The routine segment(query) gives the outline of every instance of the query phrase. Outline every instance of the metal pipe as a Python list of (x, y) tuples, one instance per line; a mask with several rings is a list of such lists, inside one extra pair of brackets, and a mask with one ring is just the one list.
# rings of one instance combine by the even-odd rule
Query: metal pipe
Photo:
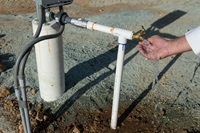
[[(25, 133), (27, 133), (27, 129), (25, 117), (23, 108), (19, 106), (20, 114), (22, 122), (23, 128)], [(17, 89), (19, 88), (14, 87), (16, 97), (17, 97), (18, 102), (22, 100), (21, 97), (21, 90)]]
[(20, 80), (19, 78), (20, 82), (19, 80), (21, 92), (22, 97), (21, 95), (22, 99), (22, 100), (24, 103), (23, 111), (24, 113), (26, 124), (27, 133), (31, 133), (31, 126), (30, 119), (28, 111), (28, 106), (26, 93), (25, 88), (25, 81), (23, 76)]

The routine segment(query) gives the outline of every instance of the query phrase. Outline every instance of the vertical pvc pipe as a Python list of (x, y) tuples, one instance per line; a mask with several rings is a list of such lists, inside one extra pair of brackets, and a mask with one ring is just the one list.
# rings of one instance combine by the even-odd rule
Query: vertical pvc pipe
[[(38, 76), (39, 82), (40, 94), (42, 99), (47, 102), (51, 102), (56, 100), (60, 97), (61, 97), (65, 90), (64, 73), (63, 49), (63, 44), (62, 37), (61, 35), (60, 37), (52, 39), (42, 41), (36, 44), (35, 47), (37, 66)], [(53, 34), (57, 33), (60, 27), (61, 26), (54, 21), (50, 21), (52, 22), (45, 23), (42, 28), (40, 35), (41, 36)], [(39, 23), (35, 20), (33, 20), (32, 24), (33, 28), (33, 32), (35, 32)]]
[(115, 81), (114, 85), (113, 102), (112, 106), (111, 123), (111, 127), (112, 129), (116, 129), (117, 126), (118, 112), (119, 105), (120, 93), (121, 82), (123, 69), (124, 56), (125, 52), (125, 45), (127, 41), (125, 37), (120, 36), (118, 39), (119, 46), (118, 47), (117, 63), (116, 66)]

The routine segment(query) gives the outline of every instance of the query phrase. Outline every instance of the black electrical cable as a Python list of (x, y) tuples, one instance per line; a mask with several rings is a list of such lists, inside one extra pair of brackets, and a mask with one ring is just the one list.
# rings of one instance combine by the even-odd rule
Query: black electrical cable
[[(19, 91), (18, 90), (19, 84), (18, 77), (18, 73), (20, 65), (20, 63), (23, 58), (32, 48), (35, 44), (41, 41), (54, 38), (58, 37), (63, 34), (64, 28), (66, 26), (62, 25), (61, 25), (59, 30), (58, 33), (50, 35), (43, 36), (35, 39), (30, 42), (24, 49), (20, 54), (16, 61), (14, 72), (14, 85), (15, 91)], [(28, 117), (28, 113), (27, 108), (23, 109), (20, 106), (20, 113), (22, 113), (21, 115), (23, 115), (22, 117), (24, 120), (24, 115), (23, 113), (25, 113), (25, 118), (28, 123), (25, 123), (24, 126), (26, 126), (25, 130), (26, 129), (29, 130), (28, 133), (31, 132), (30, 129), (30, 125), (28, 125), (26, 124), (30, 123), (30, 119)], [(22, 97), (19, 99), (17, 100), (22, 100), (24, 101), (26, 105), (25, 106), (27, 107), (26, 95), (24, 95), (23, 99), (21, 99)], [(21, 88), (21, 89), (24, 94), (26, 94), (25, 91), (24, 87)], [(15, 95), (20, 95), (19, 93), (15, 92), (17, 94)], [(29, 127), (28, 129), (27, 126)], [(23, 82), (22, 84), (24, 84)], [(26, 116), (27, 114), (27, 118)]]
[[(48, 35), (40, 37), (39, 37), (42, 27), (42, 26), (45, 21), (45, 15), (44, 17), (45, 12), (43, 7), (41, 5), (39, 8), (39, 23), (36, 32), (34, 36), (34, 40), (31, 41), (20, 54), (16, 61), (14, 73), (14, 86), (16, 95), (18, 99), (20, 112), (22, 118), (22, 122), (24, 127), (24, 131), (27, 133), (31, 133), (30, 116), (29, 118), (27, 100), (25, 88), (25, 75), (24, 70), (25, 72), (25, 66), (29, 55), (31, 51), (31, 50), (35, 44), (41, 41), (58, 37), (63, 34), (64, 29), (64, 25), (61, 25), (60, 29), (59, 29), (58, 33), (52, 35)], [(60, 9), (61, 10), (62, 10), (61, 6)], [(20, 89), (18, 88), (19, 86), (20, 88)]]
[[(25, 74), (24, 72), (25, 68), (25, 65), (30, 54), (31, 50), (31, 48), (23, 58), (21, 62), (20, 61), (20, 66), (18, 75), (23, 79), (24, 84), (22, 85), (20, 85), (21, 95), (21, 99), (25, 104), (25, 108), (22, 108), (23, 112), (22, 113), (23, 116), (21, 117), (25, 118), (24, 120), (23, 118), (24, 124), (25, 122), (24, 127), (25, 125), (24, 130), (25, 128), (27, 133), (31, 133), (31, 130), (30, 117), (28, 113), (28, 106), (26, 93), (25, 88), (25, 76), (24, 78)], [(37, 29), (35, 33), (33, 39), (34, 37), (34, 39), (39, 37), (42, 27), (42, 26), (45, 21), (43, 15), (44, 14), (45, 14), (44, 8), (41, 6), (39, 6), (37, 12), (38, 10), (38, 20), (39, 20)]]
[(22, 59), (33, 46), (37, 43), (41, 41), (54, 38), (58, 37), (63, 34), (64, 28), (66, 26), (62, 25), (61, 26), (58, 32), (58, 33), (50, 35), (43, 36), (35, 39), (30, 42), (23, 50), (20, 54), (16, 61), (16, 63), (14, 73), (15, 73), (14, 76), (14, 83), (17, 88), (18, 86), (18, 72), (20, 63)]
[[(37, 29), (34, 36), (33, 37), (34, 39), (39, 37), (42, 27), (42, 26), (45, 21), (45, 17), (44, 19), (43, 14), (45, 14), (45, 10), (42, 6), (38, 7), (40, 8), (39, 11), (39, 16), (38, 17), (39, 21)], [(20, 64), (19, 73), (18, 72), (19, 76), (25, 75), (24, 71), (25, 73), (25, 65), (30, 54), (31, 50), (23, 57), (23, 58)]]
[[(30, 118), (28, 112), (28, 106), (26, 94), (25, 88), (25, 84), (21, 85), (23, 86), (20, 85), (20, 89), (19, 89), (16, 87), (15, 88), (15, 92), (18, 100), (20, 113), (23, 126), (24, 130), (25, 133), (31, 133), (31, 129)], [(43, 14), (45, 14), (44, 8), (41, 6), (37, 5), (35, 6), (38, 6), (38, 15), (39, 23), (35, 34), (33, 38), (37, 38), (40, 34), (44, 20)], [(22, 78), (24, 76), (21, 75), (24, 75), (24, 70), (26, 62), (31, 51), (31, 49), (23, 58), (19, 65), (20, 65), (19, 73), (21, 73), (19, 74)], [(20, 103), (23, 103), (23, 108), (22, 105), (20, 107)], [(24, 78), (21, 79), (23, 79), (23, 83), (24, 82)], [(18, 73), (16, 74), (17, 76), (18, 74)], [(14, 85), (16, 86), (18, 85)]]

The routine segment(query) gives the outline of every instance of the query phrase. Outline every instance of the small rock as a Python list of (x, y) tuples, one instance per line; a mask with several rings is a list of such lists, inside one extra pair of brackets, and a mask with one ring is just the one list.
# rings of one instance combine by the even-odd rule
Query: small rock
[(4, 64), (0, 64), (0, 72), (2, 72), (6, 70), (7, 68)]
[(16, 118), (17, 116), (17, 119), (19, 119), (21, 118), (20, 114), (17, 114)]
[(35, 95), (36, 94), (36, 90), (34, 89), (32, 89), (31, 92), (31, 94)]
[(3, 108), (0, 107), (0, 118), (3, 114)]
[(51, 126), (48, 126), (47, 131), (47, 133), (54, 133), (54, 131), (55, 131), (53, 126), (49, 125)]
[(180, 132), (182, 133), (187, 133), (189, 132), (185, 129)]
[(43, 113), (39, 111), (39, 113), (38, 111), (35, 119), (41, 122), (42, 122), (44, 117)]
[(102, 109), (98, 109), (97, 108), (96, 113), (100, 114), (104, 111)]
[(44, 115), (43, 119), (45, 122), (48, 118), (48, 116)]
[(65, 113), (66, 116), (70, 114), (67, 110)]
[(76, 127), (74, 127), (73, 132), (74, 133), (81, 133), (81, 131)]
[(33, 127), (33, 133), (38, 133), (39, 131), (38, 127)]
[(4, 39), (0, 39), (0, 46), (5, 46), (6, 44), (6, 40)]
[(34, 127), (37, 125), (37, 120), (33, 119), (31, 119), (31, 126)]
[(19, 133), (24, 133), (23, 126), (21, 123), (18, 128), (19, 129)]
[(11, 94), (7, 87), (5, 86), (1, 88), (0, 89), (0, 98), (4, 98)]
[(105, 10), (101, 9), (98, 11), (102, 12)]
[(29, 115), (32, 115), (32, 110), (29, 110)]
[(62, 117), (58, 117), (60, 118), (57, 118), (57, 120), (59, 123), (62, 119)]
[(75, 126), (71, 124), (66, 126), (66, 131), (69, 132), (70, 132), (70, 130)]
[(38, 104), (36, 109), (35, 110), (36, 112), (40, 112), (41, 108), (42, 110), (43, 105), (42, 104)]
[(32, 113), (29, 115), (34, 118), (36, 117), (37, 113), (35, 110), (32, 111), (28, 113)]

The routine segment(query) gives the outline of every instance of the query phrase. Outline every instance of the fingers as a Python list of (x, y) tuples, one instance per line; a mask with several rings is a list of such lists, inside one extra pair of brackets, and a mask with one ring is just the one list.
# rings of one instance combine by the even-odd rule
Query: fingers
[(146, 49), (144, 49), (143, 45), (139, 44), (138, 47), (139, 52), (143, 55), (141, 56), (145, 56), (143, 57), (148, 58), (148, 55)]
[(158, 60), (162, 58), (164, 58), (170, 55), (168, 50), (169, 44), (166, 39), (156, 35), (156, 36), (151, 37), (146, 40), (143, 41), (138, 43), (138, 49), (141, 54), (146, 58), (153, 60)]
[(154, 36), (153, 36), (147, 39), (151, 44), (154, 44), (156, 40), (160, 39), (161, 38), (157, 35), (156, 35)]
[(153, 48), (154, 46), (152, 44), (151, 45), (149, 41), (145, 40), (141, 42), (140, 41), (138, 45), (140, 45), (143, 49), (144, 50), (147, 52), (149, 52), (155, 49)]
[(158, 51), (150, 49), (151, 45), (146, 45), (142, 42), (141, 41), (138, 45), (138, 49), (139, 51), (142, 55), (143, 56), (148, 59), (153, 60), (158, 60), (159, 59), (158, 56), (159, 58)]

